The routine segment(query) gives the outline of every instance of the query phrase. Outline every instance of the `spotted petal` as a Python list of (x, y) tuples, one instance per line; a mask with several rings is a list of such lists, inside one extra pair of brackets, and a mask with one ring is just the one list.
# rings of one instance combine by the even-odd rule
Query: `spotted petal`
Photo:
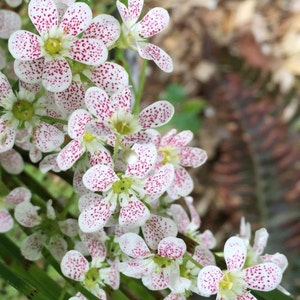
[(3, 101), (8, 95), (12, 93), (12, 90), (9, 82), (6, 76), (1, 72), (0, 73), (0, 105), (2, 106)]
[(0, 11), (0, 38), (3, 39), (8, 39), (13, 32), (21, 29), (21, 19), (19, 15), (15, 12), (10, 10), (2, 9)]
[(184, 199), (187, 206), (188, 207), (191, 218), (191, 222), (197, 226), (199, 229), (201, 222), (198, 212), (195, 207), (193, 203), (193, 198), (190, 196), (186, 197)]
[(92, 22), (89, 27), (85, 30), (84, 34), (84, 38), (90, 38), (99, 39), (103, 42), (106, 47), (113, 45), (115, 41), (119, 38), (120, 34), (120, 25), (117, 19), (110, 15), (104, 14), (100, 14), (93, 19)]
[(148, 38), (153, 36), (165, 29), (169, 23), (169, 16), (168, 11), (160, 7), (156, 7), (150, 10), (149, 10), (147, 14), (135, 25), (134, 26), (134, 30), (138, 32), (143, 38)]
[(23, 171), (24, 167), (24, 162), (22, 157), (16, 150), (12, 149), (9, 150), (5, 152), (1, 153), (0, 154), (0, 162), (2, 167), (10, 174), (15, 174), (13, 175), (19, 174)]
[(10, 192), (4, 199), (4, 200), (12, 203), (15, 205), (16, 205), (24, 201), (28, 201), (30, 200), (32, 195), (30, 190), (24, 187), (17, 187), (10, 191)]
[(269, 235), (266, 229), (264, 228), (262, 228), (258, 230), (255, 232), (254, 242), (253, 244), (253, 248), (254, 252), (258, 255), (261, 255), (263, 252), (267, 244), (267, 242)]
[(149, 275), (145, 276), (142, 277), (142, 281), (143, 283), (148, 289), (153, 290), (159, 290), (166, 289), (169, 285), (171, 278), (169, 273), (162, 270), (161, 272), (151, 272)]
[(68, 135), (73, 139), (77, 139), (83, 137), (84, 134), (86, 129), (86, 125), (93, 119), (90, 113), (83, 109), (78, 109), (71, 114), (68, 121)]
[(77, 140), (72, 140), (61, 150), (57, 156), (57, 161), (58, 167), (62, 170), (66, 170), (71, 168), (74, 164), (85, 152), (85, 148), (83, 147), (81, 142)]
[(142, 128), (149, 128), (154, 127), (161, 126), (167, 123), (172, 117), (174, 113), (174, 108), (172, 104), (167, 101), (158, 101), (154, 103), (143, 109), (139, 115), (139, 121)]
[(178, 231), (176, 225), (174, 221), (168, 218), (163, 217), (156, 215), (151, 215), (151, 216), (147, 221), (142, 227), (142, 229), (143, 235), (148, 246), (152, 249), (157, 249), (159, 242), (164, 238), (170, 236), (176, 236)]
[(221, 279), (223, 276), (223, 274), (219, 267), (213, 266), (207, 266), (200, 270), (200, 271), (198, 275), (197, 282), (197, 286), (199, 290), (201, 295), (203, 295), (207, 297), (209, 296), (217, 293), (219, 288), (219, 283)]
[(23, 81), (27, 83), (38, 83), (42, 81), (44, 65), (44, 57), (35, 60), (27, 61), (15, 60), (14, 65), (14, 70), (17, 76)]
[(47, 236), (38, 231), (26, 237), (23, 241), (20, 247), (21, 252), (22, 254), (27, 260), (34, 261), (38, 260), (41, 256), (42, 254), (42, 250), (45, 244), (47, 237)]
[(163, 257), (167, 257), (171, 259), (178, 259), (182, 257), (185, 253), (187, 248), (185, 243), (182, 239), (174, 237), (166, 237), (159, 242), (158, 247), (158, 254)]
[(138, 235), (139, 234), (128, 232), (130, 233), (126, 233), (120, 237), (119, 242), (120, 247), (122, 251), (128, 255), (133, 258), (142, 258), (150, 254), (152, 254), (151, 253), (147, 245), (143, 239), (143, 238)]
[(194, 259), (200, 264), (203, 266), (214, 265), (216, 264), (215, 259), (215, 258), (212, 252), (205, 247), (199, 245), (197, 246), (196, 246), (194, 251), (193, 258)]
[(99, 164), (103, 164), (113, 168), (113, 161), (110, 152), (105, 148), (101, 149), (99, 149), (99, 150), (92, 153), (91, 153), (89, 162), (90, 166), (93, 166)]
[(173, 62), (171, 57), (163, 50), (159, 47), (153, 44), (147, 43), (142, 43), (144, 44), (139, 43), (137, 46), (137, 49), (140, 56), (145, 59), (152, 60), (153, 60), (162, 71), (169, 73), (173, 71)]
[(118, 91), (123, 90), (129, 83), (129, 78), (128, 74), (125, 69), (121, 66), (115, 63), (111, 62), (105, 62), (93, 70), (91, 74), (90, 79), (99, 87), (105, 90), (108, 95), (111, 95)]
[(66, 35), (76, 36), (88, 28), (92, 20), (92, 12), (90, 8), (87, 4), (82, 2), (78, 2), (68, 7), (67, 11), (65, 13), (59, 26), (63, 31)]
[(181, 205), (177, 204), (173, 204), (170, 206), (170, 210), (172, 217), (176, 223), (178, 228), (178, 231), (183, 234), (184, 234), (187, 232), (189, 224), (190, 224), (190, 220), (187, 213), (186, 212)]
[(240, 270), (243, 266), (245, 262), (247, 253), (247, 248), (245, 244), (244, 240), (238, 237), (230, 237), (226, 242), (224, 246), (224, 257), (227, 265), (227, 269), (230, 270)]
[(248, 288), (256, 290), (265, 291), (270, 291), (276, 288), (280, 284), (282, 277), (282, 272), (280, 267), (273, 263), (264, 263), (258, 265), (252, 266), (246, 269), (245, 270), (245, 275), (244, 279), (247, 284)]
[(65, 90), (70, 86), (72, 79), (72, 73), (69, 65), (65, 58), (61, 58), (63, 59), (60, 59), (45, 61), (43, 73), (42, 83), (43, 85), (48, 91), (53, 92), (60, 92)]
[(122, 3), (118, 0), (117, 0), (116, 4), (119, 12), (124, 23), (126, 23), (126, 25), (130, 27), (130, 25), (135, 24), (141, 14), (144, 1), (142, 0), (129, 0), (128, 3), (128, 8)]
[(49, 32), (51, 28), (58, 26), (58, 11), (56, 6), (54, 0), (31, 0), (29, 4), (28, 11), (29, 16), (32, 22), (40, 34), (44, 34)]
[(78, 201), (78, 205), (79, 209), (81, 212), (90, 206), (95, 204), (103, 200), (104, 198), (104, 196), (98, 194), (92, 193), (88, 192), (90, 193), (85, 194), (80, 197)]
[(17, 205), (14, 212), (14, 216), (18, 223), (25, 227), (29, 227), (29, 228), (33, 227), (37, 225), (41, 222), (41, 218), (39, 217), (37, 212), (38, 208), (33, 205), (28, 201), (23, 201)]
[(112, 214), (115, 208), (115, 205), (112, 205), (106, 198), (96, 203), (91, 205), (82, 211), (80, 215), (79, 216), (78, 223), (80, 228), (83, 232), (90, 233), (95, 232), (103, 228)]
[(75, 250), (71, 250), (66, 253), (62, 260), (60, 265), (63, 275), (67, 277), (76, 281), (83, 281), (85, 272), (89, 269), (89, 264), (85, 257), (79, 252)]
[(64, 139), (64, 134), (56, 127), (50, 124), (44, 122), (40, 122), (40, 124), (35, 128), (34, 133), (34, 140), (33, 142), (38, 149), (43, 152), (47, 153), (55, 150), (63, 143)]
[(15, 141), (16, 131), (14, 130), (9, 127), (7, 121), (4, 121), (1, 117), (0, 119), (0, 153), (5, 152), (9, 150), (13, 147)]
[(0, 209), (0, 233), (3, 233), (8, 231), (13, 228), (14, 221), (9, 212), (5, 209)]
[(150, 216), (150, 212), (146, 206), (139, 200), (138, 200), (136, 196), (133, 195), (128, 201), (126, 205), (122, 205), (120, 210), (119, 219), (119, 225), (122, 226), (129, 227), (127, 228), (133, 227), (137, 227), (143, 225), (147, 220)]
[(108, 55), (108, 51), (106, 47), (101, 40), (82, 38), (84, 39), (79, 39), (73, 42), (73, 43), (68, 54), (68, 56), (72, 59), (80, 62), (84, 64), (87, 64), (92, 66), (96, 66), (102, 63), (106, 60)]
[(104, 242), (107, 237), (104, 231), (103, 230), (92, 233), (83, 233), (85, 232), (80, 233), (80, 237), (82, 241), (88, 249), (91, 256), (100, 260), (104, 260), (106, 256), (106, 248)]
[(186, 130), (182, 131), (177, 134), (175, 133), (177, 133), (176, 129), (171, 129), (163, 138), (162, 136), (161, 145), (161, 146), (165, 145), (169, 145), (175, 147), (182, 147), (188, 144), (193, 138), (193, 134), (190, 130)]
[(83, 182), (84, 184), (89, 190), (94, 191), (105, 191), (109, 189), (116, 180), (118, 180), (118, 176), (117, 176), (112, 168), (108, 166), (104, 165), (96, 165), (92, 167), (84, 174), (83, 178)]
[(180, 160), (180, 164), (185, 167), (191, 167), (196, 168), (202, 165), (207, 159), (207, 152), (199, 148), (193, 147), (181, 147), (179, 153)]

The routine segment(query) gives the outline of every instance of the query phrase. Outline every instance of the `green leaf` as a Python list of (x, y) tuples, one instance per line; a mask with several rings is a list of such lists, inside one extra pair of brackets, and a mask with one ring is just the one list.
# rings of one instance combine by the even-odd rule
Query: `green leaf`
[(182, 85), (174, 83), (172, 83), (167, 87), (165, 92), (165, 96), (167, 100), (174, 104), (183, 102), (186, 99), (187, 95)]
[(259, 300), (293, 300), (294, 298), (283, 293), (277, 289), (269, 292), (255, 291), (251, 291), (251, 294), (254, 296)]

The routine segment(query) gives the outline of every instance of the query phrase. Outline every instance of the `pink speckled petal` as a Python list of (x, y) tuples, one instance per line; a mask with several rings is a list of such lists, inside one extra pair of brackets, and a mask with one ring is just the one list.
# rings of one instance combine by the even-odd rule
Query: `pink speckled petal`
[(42, 83), (43, 85), (48, 91), (53, 92), (60, 92), (65, 90), (71, 85), (72, 77), (72, 73), (69, 65), (65, 58), (60, 59), (47, 61), (45, 61), (43, 73)]
[(122, 109), (122, 111), (129, 113), (131, 110), (131, 106), (133, 102), (133, 95), (130, 89), (131, 88), (126, 87), (120, 91), (118, 91), (111, 96), (112, 107), (114, 107), (114, 110), (118, 110)]
[(148, 38), (153, 36), (165, 29), (169, 23), (169, 13), (163, 8), (159, 7), (155, 7), (149, 11), (148, 12), (135, 26), (134, 24), (134, 30), (138, 32), (139, 32), (140, 36), (144, 38)]
[(38, 260), (42, 255), (42, 250), (44, 247), (47, 237), (47, 236), (38, 231), (26, 237), (23, 241), (20, 247), (21, 252), (22, 254), (27, 260), (34, 261)]
[(117, 19), (110, 15), (104, 14), (100, 14), (93, 19), (92, 22), (89, 27), (85, 30), (84, 34), (84, 38), (88, 38), (99, 39), (103, 42), (106, 47), (113, 45), (120, 35), (120, 25)]
[(108, 51), (106, 47), (101, 40), (82, 38), (84, 39), (79, 39), (73, 42), (73, 43), (68, 54), (68, 56), (72, 59), (80, 62), (84, 64), (87, 64), (93, 66), (97, 66), (106, 61), (108, 55)]
[(62, 260), (60, 265), (63, 275), (76, 281), (83, 281), (85, 272), (88, 271), (89, 265), (89, 264), (85, 257), (79, 252), (75, 250), (71, 250), (66, 253)]
[(88, 28), (92, 20), (92, 13), (91, 9), (87, 4), (82, 2), (78, 2), (68, 7), (67, 11), (65, 13), (59, 26), (59, 28), (63, 29), (63, 32), (68, 35), (75, 36), (76, 36)]
[(190, 220), (187, 213), (180, 204), (173, 204), (170, 206), (170, 210), (172, 217), (176, 223), (178, 228), (178, 231), (183, 234), (184, 234), (187, 232), (189, 224), (190, 224)]
[(29, 189), (28, 189), (24, 187), (16, 187), (18, 188), (14, 188), (4, 199), (4, 200), (12, 203), (15, 205), (16, 205), (24, 201), (28, 201), (30, 200), (32, 195)]
[(167, 123), (172, 117), (174, 113), (174, 108), (172, 104), (167, 101), (161, 100), (163, 101), (158, 101), (154, 103), (143, 109), (139, 115), (139, 121), (142, 128), (149, 128), (154, 127), (161, 126)]
[(128, 201), (126, 205), (122, 205), (120, 210), (119, 217), (119, 224), (120, 226), (124, 226), (128, 228), (133, 227), (137, 227), (143, 225), (148, 220), (150, 216), (150, 212), (146, 206), (139, 200), (138, 200), (136, 196), (133, 195)]
[(164, 272), (163, 268), (160, 272), (152, 272), (147, 276), (143, 276), (142, 279), (143, 284), (149, 289), (152, 290), (161, 290), (165, 289), (169, 286), (171, 278), (169, 272)]
[(261, 255), (263, 252), (267, 244), (268, 239), (269, 235), (266, 229), (264, 228), (258, 229), (255, 233), (253, 247), (253, 249), (256, 254), (257, 255)]
[(16, 132), (17, 131), (9, 127), (8, 123), (1, 118), (0, 119), (0, 153), (5, 152), (9, 150), (13, 147), (15, 140)]
[(283, 273), (286, 269), (288, 266), (288, 261), (286, 256), (282, 254), (277, 252), (278, 253), (272, 254), (266, 254), (262, 256), (260, 256), (261, 261), (264, 262), (271, 262), (275, 264), (281, 268), (282, 272)]
[(199, 229), (201, 222), (200, 217), (198, 212), (193, 203), (193, 198), (190, 196), (184, 198), (186, 204), (189, 210), (190, 216), (191, 216), (191, 220)]
[(205, 231), (197, 236), (197, 239), (200, 244), (209, 249), (211, 249), (215, 247), (216, 245), (216, 239), (213, 234), (210, 230), (205, 230)]
[(101, 231), (103, 230), (92, 233), (87, 233), (81, 232), (80, 234), (80, 238), (85, 245), (87, 247), (92, 258), (97, 258), (103, 260), (105, 259), (107, 251), (106, 250), (105, 244), (103, 243), (107, 237), (104, 231)]
[(157, 152), (155, 146), (152, 144), (135, 144), (132, 148), (132, 150), (136, 153), (137, 157), (136, 161), (132, 163), (129, 163), (126, 170), (126, 175), (132, 175), (140, 178), (144, 178), (153, 168), (155, 165), (156, 160), (157, 156)]
[(174, 169), (173, 165), (169, 164), (165, 164), (167, 165), (162, 166), (158, 171), (154, 173), (154, 175), (150, 177), (146, 180), (145, 187), (146, 192), (150, 195), (154, 195), (158, 197), (165, 191), (166, 191), (171, 184), (174, 178)]
[(42, 56), (42, 58), (30, 61), (26, 61), (16, 60), (14, 62), (14, 70), (17, 76), (23, 81), (27, 83), (38, 83), (42, 81), (44, 65), (44, 59)]
[(86, 126), (89, 122), (93, 120), (93, 119), (90, 113), (83, 109), (78, 109), (71, 114), (68, 121), (68, 134), (72, 139), (76, 139), (80, 138), (84, 135), (86, 127)]
[[(251, 294), (249, 293), (251, 292), (247, 292), (243, 295), (239, 296), (237, 296), (237, 300), (256, 300), (258, 299)], [(222, 300), (221, 298), (220, 300)]]
[(40, 34), (43, 34), (48, 33), (51, 28), (58, 26), (58, 11), (55, 3), (54, 0), (31, 0), (28, 7), (28, 14), (32, 22)]
[(9, 150), (5, 152), (1, 153), (0, 154), (0, 163), (3, 168), (10, 174), (14, 174), (15, 175), (19, 174), (23, 171), (24, 167), (24, 162), (22, 157), (16, 150), (12, 149)]
[(141, 14), (144, 1), (142, 0), (129, 0), (128, 3), (128, 8), (122, 3), (118, 0), (116, 3), (117, 7), (118, 10), (124, 23), (128, 24), (128, 26), (132, 25), (132, 24), (136, 23), (136, 22)]
[(74, 173), (73, 180), (73, 184), (74, 190), (77, 194), (82, 195), (83, 195), (90, 192), (84, 185), (82, 181), (82, 178), (84, 174), (84, 171), (78, 168), (76, 168)]
[(171, 293), (162, 300), (186, 300), (186, 297), (182, 294)]
[(196, 168), (202, 165), (207, 159), (207, 155), (206, 151), (199, 148), (193, 147), (181, 147), (179, 153), (180, 160), (180, 164), (185, 167), (191, 167)]
[(244, 240), (238, 237), (230, 237), (226, 242), (224, 246), (224, 257), (227, 265), (227, 269), (230, 270), (241, 270), (245, 262), (247, 253), (247, 248)]
[(139, 234), (129, 232), (122, 235), (119, 240), (119, 244), (122, 251), (128, 255), (133, 258), (142, 258), (149, 255), (151, 253), (147, 245), (143, 239), (143, 238), (138, 235)]
[(80, 141), (76, 140), (72, 140), (61, 150), (57, 156), (57, 163), (59, 168), (64, 171), (65, 170), (70, 169), (79, 158), (85, 153), (85, 149)]
[(280, 284), (282, 277), (282, 272), (280, 267), (275, 264), (271, 263), (264, 263), (262, 264), (256, 265), (245, 269), (245, 275), (244, 280), (247, 284), (248, 288), (256, 290), (265, 291), (270, 291), (276, 288)]
[(72, 81), (71, 85), (65, 90), (63, 92), (55, 93), (54, 92), (54, 97), (56, 104), (59, 108), (65, 112), (70, 113), (71, 113), (77, 109), (83, 108), (84, 106), (84, 102), (85, 92), (83, 87), (81, 83), (73, 81)]
[(223, 276), (223, 274), (219, 267), (213, 266), (207, 266), (200, 270), (200, 271), (198, 275), (197, 282), (197, 286), (201, 294), (207, 297), (211, 295), (215, 294), (218, 292), (219, 284), (220, 281)]
[(182, 239), (174, 237), (166, 237), (159, 242), (158, 247), (158, 255), (159, 255), (163, 257), (167, 257), (171, 259), (178, 259), (182, 257), (185, 253), (187, 248), (185, 243)]
[(185, 196), (189, 195), (192, 191), (194, 187), (194, 184), (192, 179), (188, 172), (183, 168), (179, 166), (175, 168), (174, 177), (174, 179), (171, 185), (167, 190), (168, 195), (174, 200), (180, 198), (181, 196)]
[(114, 111), (111, 106), (111, 102), (110, 99), (107, 94), (104, 90), (98, 87), (90, 87), (86, 92), (85, 99), (85, 103), (88, 109), (93, 115), (97, 116), (100, 120), (105, 121), (109, 118)]
[(129, 277), (137, 278), (139, 279), (146, 274), (149, 274), (151, 271), (148, 265), (147, 267), (147, 262), (142, 258), (140, 258), (135, 259), (119, 263), (119, 271), (123, 274)]
[(81, 212), (86, 209), (90, 206), (95, 204), (103, 200), (104, 198), (104, 196), (89, 192), (89, 193), (83, 195), (79, 198), (78, 203), (78, 207), (80, 211)]
[(15, 12), (10, 10), (2, 9), (0, 11), (0, 38), (3, 39), (8, 39), (13, 32), (21, 29), (21, 19), (19, 15)]
[(139, 43), (137, 46), (137, 49), (140, 56), (145, 59), (152, 60), (153, 60), (160, 69), (165, 72), (169, 73), (173, 71), (173, 62), (171, 57), (163, 50), (159, 47), (155, 45), (148, 43), (142, 43), (144, 44)]
[(9, 212), (5, 209), (0, 209), (0, 233), (4, 233), (8, 231), (13, 228), (14, 221)]
[(170, 145), (174, 147), (182, 147), (188, 144), (193, 138), (193, 134), (190, 130), (186, 130), (182, 131), (177, 134), (176, 135), (176, 130), (172, 129), (162, 138), (162, 144), (165, 144)]
[(93, 166), (99, 164), (103, 164), (113, 168), (113, 161), (110, 153), (107, 149), (103, 148), (104, 149), (99, 149), (99, 150), (92, 153), (91, 154), (89, 162), (90, 166)]
[(157, 249), (159, 242), (164, 238), (170, 236), (176, 236), (178, 231), (176, 225), (174, 221), (168, 218), (163, 217), (156, 215), (151, 215), (151, 216), (147, 221), (142, 227), (142, 229), (143, 235), (148, 246), (152, 249)]
[(20, 89), (23, 89), (29, 91), (33, 93), (37, 93), (41, 90), (42, 86), (41, 83), (28, 83), (20, 80), (19, 85), (20, 85)]
[(112, 287), (112, 289), (116, 290), (119, 288), (120, 284), (120, 273), (118, 267), (119, 263), (112, 263), (112, 264), (109, 268), (105, 268), (100, 270), (100, 278), (103, 278), (104, 283)]
[(105, 62), (93, 70), (91, 74), (90, 79), (99, 87), (105, 90), (108, 95), (111, 95), (118, 91), (122, 90), (129, 85), (129, 78), (128, 74), (125, 69), (121, 66), (115, 63), (111, 62)]
[(67, 251), (68, 249), (68, 245), (64, 237), (59, 235), (54, 235), (50, 237), (49, 244), (48, 243), (49, 251), (54, 258), (58, 261), (62, 261), (61, 260)]
[(83, 182), (84, 184), (89, 190), (94, 191), (104, 191), (108, 190), (115, 181), (118, 180), (118, 176), (115, 173), (113, 169), (108, 166), (104, 165), (96, 165), (87, 170), (83, 177)]
[(59, 172), (60, 170), (60, 169), (57, 164), (56, 160), (57, 156), (56, 152), (55, 154), (51, 154), (44, 157), (44, 158), (40, 163), (39, 167), (40, 171), (44, 174), (51, 170), (55, 172)]
[(111, 203), (106, 199), (108, 198), (104, 198), (104, 199), (96, 203), (91, 205), (82, 211), (80, 215), (79, 214), (78, 223), (80, 228), (83, 232), (90, 233), (95, 232), (102, 229), (105, 225), (111, 216), (115, 208), (115, 205), (111, 205)]
[(18, 223), (25, 227), (29, 227), (30, 228), (35, 226), (39, 224), (41, 220), (37, 212), (38, 208), (33, 205), (28, 201), (22, 201), (22, 202), (18, 204), (15, 208), (14, 212), (14, 216)]
[(3, 101), (12, 91), (10, 84), (6, 76), (1, 72), (0, 73), (0, 105), (2, 106)]
[(8, 44), (9, 50), (11, 54), (15, 59), (22, 60), (33, 60), (38, 59), (42, 57), (41, 46), (41, 38), (37, 35), (33, 33), (23, 30), (20, 30), (16, 31), (10, 36)]
[(35, 128), (33, 136), (33, 142), (36, 147), (41, 151), (47, 153), (55, 150), (63, 143), (64, 139), (64, 135), (62, 131), (61, 131), (56, 127), (50, 124), (44, 122), (40, 122), (38, 126), (36, 127)]
[(194, 251), (193, 258), (194, 259), (200, 264), (203, 266), (214, 265), (216, 265), (215, 258), (212, 252), (205, 247), (204, 247), (200, 245), (196, 246)]

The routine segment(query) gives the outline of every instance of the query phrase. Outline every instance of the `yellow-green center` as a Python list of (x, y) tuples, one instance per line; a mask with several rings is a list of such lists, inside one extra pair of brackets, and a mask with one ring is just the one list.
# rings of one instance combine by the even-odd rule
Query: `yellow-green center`
[(20, 121), (27, 121), (31, 119), (34, 114), (34, 112), (33, 103), (29, 102), (25, 100), (19, 100), (15, 103), (14, 104), (12, 110), (12, 112), (15, 118)]
[(225, 274), (219, 284), (220, 288), (223, 289), (227, 290), (231, 290), (233, 286), (233, 279), (231, 274), (230, 273), (226, 273), (228, 274)]
[(229, 272), (226, 272), (222, 278), (219, 283), (219, 292), (222, 299), (227, 300), (233, 300), (244, 293), (246, 286), (245, 282), (243, 279), (244, 276), (242, 271), (238, 270), (233, 270)]
[(177, 149), (173, 147), (169, 146), (166, 146), (159, 149), (159, 152), (163, 154), (162, 164), (168, 164), (166, 163), (177, 164), (179, 161), (179, 157)]
[(86, 287), (88, 288), (92, 288), (98, 282), (100, 278), (99, 271), (95, 268), (91, 268), (85, 275), (85, 280), (84, 282)]
[(46, 40), (45, 45), (45, 49), (48, 53), (52, 55), (56, 54), (60, 52), (62, 48), (61, 41), (59, 39), (55, 38), (50, 38)]
[(162, 268), (164, 268), (171, 265), (172, 261), (173, 260), (167, 257), (163, 257), (158, 255), (155, 255), (153, 258), (154, 263), (161, 269)]
[(96, 137), (90, 133), (91, 132), (85, 131), (85, 133), (83, 137), (83, 140), (86, 142), (90, 142)]
[(132, 180), (129, 178), (124, 177), (126, 178), (122, 178), (114, 183), (112, 187), (112, 189), (115, 194), (128, 193), (132, 185)]

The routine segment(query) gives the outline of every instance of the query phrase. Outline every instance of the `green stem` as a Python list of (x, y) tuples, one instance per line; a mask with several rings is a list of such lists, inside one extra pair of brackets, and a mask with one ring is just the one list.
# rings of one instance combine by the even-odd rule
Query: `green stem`
[(52, 124), (59, 123), (65, 125), (69, 124), (68, 123), (68, 121), (63, 119), (51, 117), (49, 116), (40, 116), (41, 120), (46, 122), (47, 123)]

